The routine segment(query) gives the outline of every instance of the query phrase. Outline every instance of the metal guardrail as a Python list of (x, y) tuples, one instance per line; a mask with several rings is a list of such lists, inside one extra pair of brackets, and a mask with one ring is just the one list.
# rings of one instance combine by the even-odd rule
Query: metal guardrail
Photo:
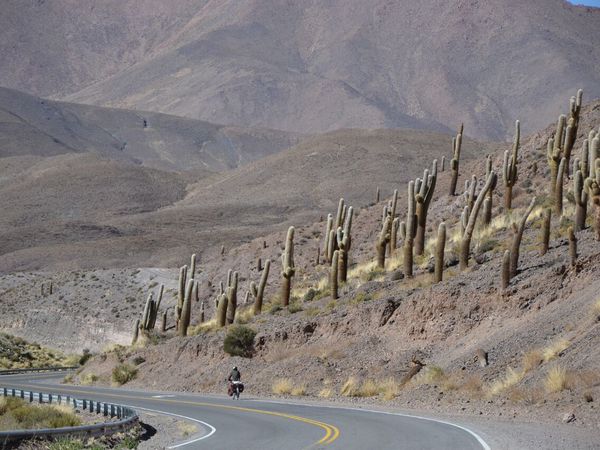
[(37, 368), (15, 369), (10, 369), (0, 370), (0, 375), (9, 375), (25, 373), (46, 372), (66, 371), (79, 369), (79, 366), (70, 366), (68, 367), (51, 367)]
[(139, 421), (138, 413), (131, 408), (124, 406), (110, 403), (77, 398), (66, 395), (28, 391), (14, 388), (0, 387), (0, 394), (6, 397), (13, 397), (20, 398), (26, 401), (47, 404), (70, 405), (92, 413), (101, 414), (105, 417), (116, 418), (116, 420), (87, 425), (49, 429), (14, 430), (0, 432), (0, 448), (25, 440), (33, 438), (54, 439), (58, 437), (69, 437), (86, 438), (111, 435), (118, 432), (126, 431), (137, 425)]

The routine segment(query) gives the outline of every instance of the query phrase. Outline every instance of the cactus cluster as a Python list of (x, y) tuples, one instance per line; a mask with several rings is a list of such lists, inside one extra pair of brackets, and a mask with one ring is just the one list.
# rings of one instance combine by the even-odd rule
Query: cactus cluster
[(254, 303), (253, 310), (255, 315), (261, 314), (262, 310), (264, 291), (267, 284), (268, 275), (270, 270), (271, 260), (267, 259), (265, 263), (264, 267), (261, 273), (261, 276), (258, 287), (255, 282), (250, 282), (250, 293), (254, 299)]
[(148, 296), (144, 308), (141, 319), (137, 319), (135, 322), (133, 331), (132, 346), (138, 341), (140, 331), (145, 338), (147, 338), (149, 332), (155, 328), (156, 321), (160, 305), (161, 304), (164, 292), (164, 286), (161, 284), (158, 291), (157, 299), (154, 301), (154, 294), (151, 292)]
[(517, 275), (519, 256), (520, 250), (520, 246), (522, 239), (523, 234), (528, 218), (533, 210), (536, 200), (535, 196), (531, 201), (527, 209), (523, 215), (518, 225), (514, 223), (512, 224), (513, 234), (513, 240), (510, 253), (510, 266), (509, 270), (510, 278), (512, 278)]
[(428, 209), (430, 205), (436, 185), (437, 177), (437, 160), (433, 160), (431, 172), (427, 169), (424, 172), (422, 179), (417, 179), (415, 186), (416, 216), (417, 214), (417, 226), (415, 240), (414, 244), (415, 248), (415, 254), (420, 255), (424, 254), (425, 242), (425, 234)]
[(595, 209), (595, 214), (594, 225), (596, 232), (596, 239), (600, 241), (600, 138), (599, 134), (595, 132), (590, 133), (589, 149), (586, 157), (581, 165), (582, 174), (587, 170), (587, 176), (584, 182), (584, 188), (588, 198), (590, 199)]

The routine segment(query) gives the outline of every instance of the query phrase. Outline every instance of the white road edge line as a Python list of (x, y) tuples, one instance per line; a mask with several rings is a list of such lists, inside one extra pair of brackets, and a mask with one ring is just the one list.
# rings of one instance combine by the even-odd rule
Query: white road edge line
[(286, 404), (291, 404), (301, 406), (336, 409), (359, 411), (380, 414), (392, 415), (428, 421), (435, 422), (458, 428), (468, 433), (477, 440), (484, 450), (491, 450), (491, 447), (487, 444), (483, 438), (473, 431), (463, 426), (450, 422), (438, 419), (401, 413), (374, 410), (368, 409), (347, 407), (332, 405), (312, 405), (294, 402), (288, 402), (273, 400), (260, 400), (254, 399), (254, 401), (269, 403)]
[(179, 443), (166, 447), (168, 449), (173, 449), (191, 444), (205, 439), (210, 437), (216, 432), (216, 428), (208, 423), (200, 420), (185, 416), (173, 413), (157, 410), (135, 406), (123, 405), (133, 409), (161, 414), (176, 417), (187, 420), (199, 423), (210, 429), (210, 431), (204, 435), (197, 438)]

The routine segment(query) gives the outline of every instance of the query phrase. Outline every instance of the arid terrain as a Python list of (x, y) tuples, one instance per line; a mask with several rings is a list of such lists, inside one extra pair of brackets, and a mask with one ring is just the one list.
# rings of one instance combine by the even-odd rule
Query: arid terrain
[(510, 136), (510, 126), (516, 117), (523, 119), (525, 133), (539, 129), (557, 116), (560, 102), (581, 86), (592, 99), (600, 95), (600, 32), (597, 27), (600, 11), (594, 8), (576, 7), (562, 0), (508, 0), (492, 2), (472, 0), (391, 0), (314, 2), (298, 4), (276, 0), (250, 0), (241, 5), (236, 0), (174, 0), (167, 5), (159, 0), (110, 0), (99, 5), (65, 0), (27, 2), (5, 0), (0, 21), (0, 52), (6, 68), (0, 75), (0, 85), (41, 95), (83, 103), (162, 112), (236, 126), (256, 126), (305, 133), (319, 133), (344, 128), (380, 128), (401, 127), (455, 130), (457, 119), (464, 122), (471, 136), (484, 139), (503, 139)]
[[(248, 396), (436, 414), (500, 429), (497, 437), (521, 426), (522, 436), (494, 442), (494, 448), (595, 448), (600, 438), (600, 144), (600, 9), (573, 6), (561, 0), (501, 1), (343, 1), (295, 3), (263, 0), (235, 4), (228, 0), (176, 0), (167, 5), (155, 0), (114, 0), (96, 5), (68, 0), (20, 2), (10, 0), (0, 12), (0, 54), (9, 69), (0, 73), (0, 328), (0, 361), (3, 368), (84, 363), (65, 383), (102, 387), (116, 382), (126, 388), (223, 394), (225, 378), (234, 364), (241, 368)], [(353, 211), (350, 233), (344, 220), (328, 234), (328, 220), (335, 219), (340, 199)], [(422, 254), (414, 250), (408, 223), (424, 216)], [(347, 280), (329, 259), (326, 242), (333, 235), (341, 266), (348, 255)], [(261, 312), (256, 311), (253, 283), (258, 283), (270, 263)], [(233, 317), (219, 316), (218, 305), (235, 305)], [(286, 304), (285, 277), (291, 273), (290, 303)], [(513, 139), (517, 118), (521, 127), (516, 154)], [(455, 168), (459, 172), (455, 191), (450, 192)], [(157, 313), (151, 301), (163, 294)], [(293, 225), (293, 251), (287, 238)], [(583, 106), (575, 98), (583, 87)], [(116, 367), (126, 376), (115, 381)]]

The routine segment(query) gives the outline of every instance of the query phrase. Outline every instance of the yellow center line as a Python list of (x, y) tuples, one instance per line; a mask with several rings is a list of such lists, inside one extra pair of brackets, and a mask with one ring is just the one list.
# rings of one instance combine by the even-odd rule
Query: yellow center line
[[(57, 385), (57, 389), (70, 392), (95, 396), (104, 396), (127, 399), (151, 401), (163, 403), (185, 404), (195, 406), (211, 407), (267, 415), (279, 417), (297, 421), (305, 423), (319, 427), (325, 430), (325, 435), (315, 444), (329, 444), (335, 441), (339, 437), (340, 433), (339, 429), (335, 426), (327, 423), (299, 416), (283, 413), (265, 410), (230, 405), (226, 405), (203, 402), (199, 402), (180, 400), (138, 397), (119, 394), (113, 394), (101, 392), (96, 393), (83, 390), (65, 388)], [(43, 390), (41, 385), (17, 384), (26, 388)]]

